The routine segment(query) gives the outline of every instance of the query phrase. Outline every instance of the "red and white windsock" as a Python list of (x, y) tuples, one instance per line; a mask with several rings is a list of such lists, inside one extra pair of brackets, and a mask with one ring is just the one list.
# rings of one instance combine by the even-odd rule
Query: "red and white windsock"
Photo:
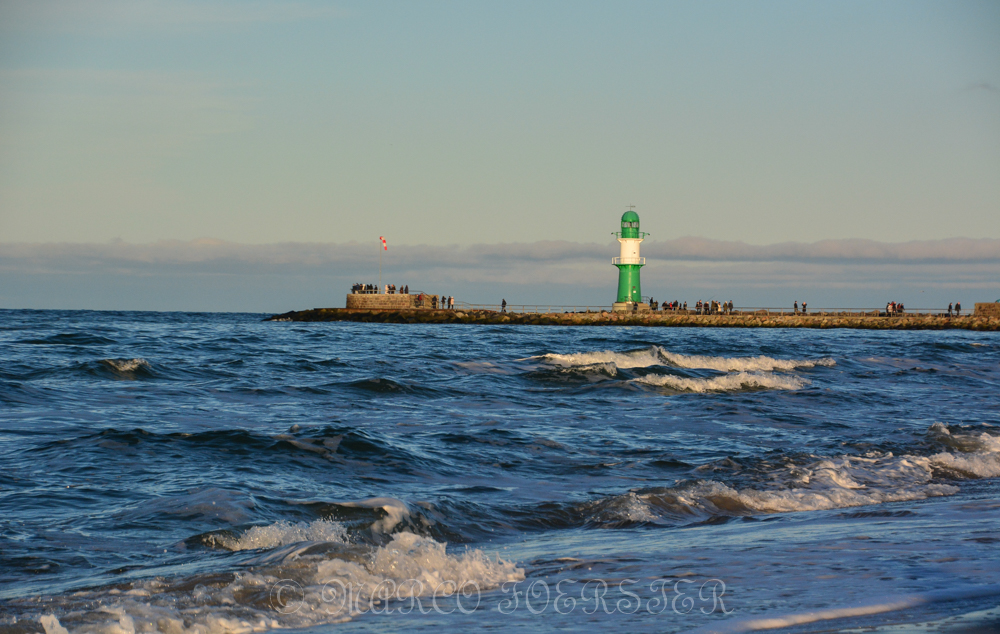
[(383, 249), (387, 251), (387, 246), (386, 241), (384, 237), (380, 236), (381, 244), (382, 242)]

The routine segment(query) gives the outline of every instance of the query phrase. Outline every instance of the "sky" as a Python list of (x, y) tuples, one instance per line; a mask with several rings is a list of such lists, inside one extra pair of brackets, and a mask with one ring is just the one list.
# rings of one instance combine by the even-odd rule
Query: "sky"
[[(536, 278), (505, 286), (487, 264), (456, 273), (435, 264), (441, 253), (497, 253), (494, 265), (518, 269), (499, 246), (567, 242), (573, 257), (537, 265), (563, 280), (575, 279), (596, 258), (615, 287), (613, 232), (627, 206), (634, 204), (650, 237), (643, 249), (662, 255), (643, 272), (664, 293), (706, 291), (710, 278), (726, 296), (746, 288), (737, 271), (758, 270), (757, 282), (783, 304), (795, 291), (866, 302), (892, 292), (948, 295), (950, 289), (1000, 296), (1000, 212), (1000, 3), (994, 2), (244, 2), (0, 0), (0, 306), (19, 307), (278, 310), (277, 302), (343, 302), (340, 290), (322, 297), (310, 288), (372, 276), (377, 236), (387, 236), (387, 270), (485, 297), (520, 290), (530, 300), (586, 301), (605, 281), (552, 287)], [(919, 287), (927, 261), (881, 261), (867, 274), (871, 290), (835, 291), (846, 266), (865, 266), (849, 254), (854, 240), (964, 250), (954, 237), (996, 241), (933, 276), (938, 290)], [(352, 244), (363, 245), (350, 263), (327, 257), (330, 270), (296, 269), (276, 258), (259, 280), (239, 267), (229, 272), (234, 299), (221, 301), (219, 270), (183, 259), (197, 245), (253, 263), (308, 244), (350, 253)], [(730, 258), (673, 260), (664, 247), (700, 244), (742, 253), (736, 242), (765, 249), (794, 242), (806, 253), (801, 261), (757, 260), (748, 270)], [(156, 274), (119, 266), (121, 242), (160, 255)], [(842, 246), (840, 259), (809, 260), (812, 243)], [(425, 261), (391, 259), (398, 253), (424, 253)], [(267, 298), (247, 298), (255, 284)], [(107, 265), (90, 269), (100, 253)]]

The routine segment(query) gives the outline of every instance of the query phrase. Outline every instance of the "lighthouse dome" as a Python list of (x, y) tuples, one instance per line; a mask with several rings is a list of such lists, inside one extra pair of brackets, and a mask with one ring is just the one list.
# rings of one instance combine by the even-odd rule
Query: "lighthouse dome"
[(639, 238), (639, 218), (638, 214), (631, 210), (624, 213), (621, 220), (621, 232), (622, 238)]

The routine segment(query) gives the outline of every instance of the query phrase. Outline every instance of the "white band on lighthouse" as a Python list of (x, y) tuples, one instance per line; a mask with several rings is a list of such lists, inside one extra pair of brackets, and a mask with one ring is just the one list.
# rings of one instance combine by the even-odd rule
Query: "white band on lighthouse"
[(614, 264), (645, 264), (644, 258), (640, 257), (640, 243), (644, 240), (641, 238), (618, 238), (621, 245), (620, 257), (612, 259)]

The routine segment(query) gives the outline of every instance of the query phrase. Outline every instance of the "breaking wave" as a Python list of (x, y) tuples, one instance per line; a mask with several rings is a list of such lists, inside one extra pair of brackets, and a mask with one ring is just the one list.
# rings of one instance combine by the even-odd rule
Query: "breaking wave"
[(941, 452), (930, 456), (933, 467), (953, 477), (964, 478), (979, 478), (1000, 477), (1000, 437), (985, 432), (975, 433), (952, 433), (947, 426), (941, 423), (934, 423), (927, 433), (933, 440), (950, 448), (956, 449), (959, 453)]
[[(541, 367), (533, 372), (533, 376), (550, 380), (566, 377), (580, 377), (591, 381), (613, 378), (684, 392), (726, 392), (765, 389), (794, 390), (810, 385), (809, 380), (787, 373), (797, 369), (835, 365), (835, 361), (829, 358), (813, 359), (778, 359), (766, 356), (744, 357), (724, 357), (678, 354), (659, 346), (625, 352), (603, 351), (562, 354), (547, 354), (529, 358), (541, 362)], [(653, 368), (658, 366), (684, 369), (716, 371), (724, 374), (706, 377), (653, 373), (634, 378), (621, 370)]]
[(255, 549), (268, 549), (300, 542), (332, 542), (347, 543), (347, 537), (346, 528), (340, 523), (327, 520), (319, 520), (309, 523), (304, 522), (294, 523), (286, 521), (279, 521), (268, 526), (255, 526), (251, 528), (238, 538), (234, 539), (223, 536), (216, 538), (217, 543), (228, 550), (237, 551)]
[(659, 354), (666, 360), (677, 367), (688, 368), (710, 369), (729, 372), (754, 372), (789, 371), (800, 368), (810, 368), (820, 366), (830, 367), (837, 364), (832, 358), (823, 358), (814, 360), (806, 359), (778, 359), (766, 356), (746, 357), (720, 357), (676, 354), (658, 347)]
[(795, 460), (790, 459), (777, 468), (761, 465), (744, 467), (729, 459), (704, 465), (694, 470), (697, 475), (726, 472), (767, 484), (742, 487), (712, 479), (681, 480), (673, 486), (635, 491), (586, 503), (591, 522), (608, 526), (640, 522), (675, 524), (712, 518), (838, 509), (874, 505), (958, 494), (954, 480), (1000, 477), (1000, 437), (987, 433), (951, 432), (944, 424), (936, 423), (927, 431), (932, 440), (953, 447), (956, 451), (943, 451), (926, 456), (872, 452), (866, 455), (845, 455), (834, 457), (809, 456)]
[[(231, 573), (214, 573), (179, 579), (161, 577), (76, 593), (57, 598), (38, 619), (47, 634), (120, 634), (124, 632), (160, 631), (175, 634), (229, 634), (304, 627), (347, 621), (368, 611), (414, 609), (415, 602), (459, 600), (468, 589), (488, 590), (524, 578), (524, 570), (496, 555), (491, 557), (478, 548), (449, 554), (444, 543), (408, 532), (396, 533), (386, 545), (369, 549), (348, 543), (343, 527), (334, 522), (319, 520), (295, 525), (281, 520), (269, 526), (253, 527), (231, 542), (231, 549), (278, 548), (271, 555), (251, 561), (259, 565)], [(87, 607), (101, 605), (96, 611)]]
[(339, 506), (357, 508), (380, 509), (386, 513), (385, 517), (373, 523), (370, 528), (373, 532), (382, 533), (389, 533), (398, 525), (405, 520), (409, 519), (411, 514), (409, 507), (403, 502), (394, 498), (378, 497), (356, 502), (339, 503)]
[(98, 362), (106, 371), (121, 378), (132, 379), (144, 374), (150, 374), (152, 369), (150, 363), (144, 359), (140, 358), (124, 359), (103, 359)]
[(548, 364), (567, 367), (610, 363), (619, 369), (642, 368), (660, 365), (666, 365), (691, 369), (708, 369), (726, 372), (755, 372), (788, 371), (800, 368), (836, 365), (832, 358), (810, 359), (779, 359), (766, 356), (746, 357), (722, 357), (680, 354), (671, 352), (660, 346), (652, 346), (648, 348), (626, 352), (604, 351), (566, 354), (547, 354), (532, 358)]
[(550, 382), (594, 382), (619, 378), (618, 369), (614, 363), (607, 362), (605, 363), (598, 363), (568, 366), (553, 365), (547, 365), (535, 370), (527, 375), (535, 379)]
[(799, 389), (809, 384), (807, 380), (792, 376), (763, 373), (740, 372), (736, 374), (729, 374), (707, 378), (688, 378), (671, 375), (649, 374), (634, 380), (635, 382), (661, 387), (666, 387), (680, 391), (695, 392), (724, 392), (757, 389), (779, 389), (792, 390)]

